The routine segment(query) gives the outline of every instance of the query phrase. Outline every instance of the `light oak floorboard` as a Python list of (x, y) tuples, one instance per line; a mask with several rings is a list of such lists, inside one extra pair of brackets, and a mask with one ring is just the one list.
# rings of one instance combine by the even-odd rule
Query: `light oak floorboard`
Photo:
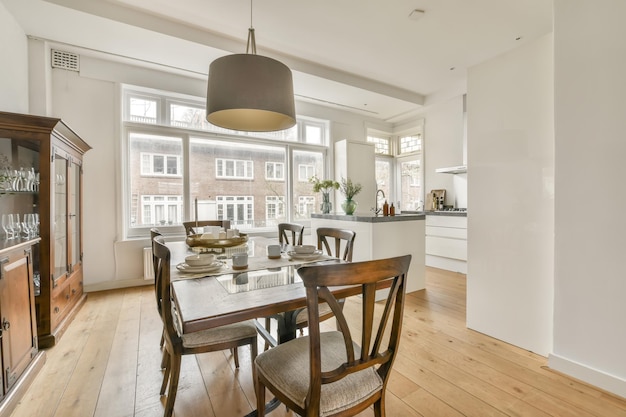
[[(529, 416), (546, 417), (626, 417), (626, 400), (548, 369), (546, 358), (466, 328), (465, 275), (427, 267), (427, 289), (407, 295), (400, 349), (387, 387), (386, 408), (389, 417)], [(47, 351), (46, 364), (10, 417), (162, 417), (166, 398), (158, 394), (163, 375), (160, 366), (162, 352), (159, 348), (162, 326), (156, 310), (153, 286), (92, 293), (58, 344)], [(174, 411), (176, 417), (224, 417), (243, 416), (255, 407), (249, 347), (241, 347), (239, 351), (240, 368), (236, 370), (231, 352), (225, 351), (183, 357), (180, 381)], [(352, 297), (344, 304), (347, 320), (357, 320), (360, 314), (360, 300)], [(268, 417), (294, 417), (294, 413), (281, 405)], [(322, 327), (334, 330), (334, 320), (327, 320)], [(373, 417), (373, 411), (368, 408), (359, 417)], [(259, 353), (264, 348), (259, 337)]]

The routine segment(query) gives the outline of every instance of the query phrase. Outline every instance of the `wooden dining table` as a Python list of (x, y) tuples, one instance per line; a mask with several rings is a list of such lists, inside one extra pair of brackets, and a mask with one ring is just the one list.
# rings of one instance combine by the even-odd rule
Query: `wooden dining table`
[[(183, 333), (190, 333), (246, 320), (269, 317), (278, 318), (277, 343), (283, 343), (296, 337), (296, 317), (301, 308), (306, 307), (306, 291), (296, 269), (310, 262), (291, 258), (286, 249), (279, 259), (268, 259), (266, 245), (278, 243), (273, 239), (257, 237), (250, 239), (245, 247), (232, 249), (222, 256), (224, 264), (219, 270), (206, 273), (186, 273), (178, 270), (177, 265), (183, 263), (186, 256), (194, 252), (183, 242), (166, 242), (171, 254), (172, 298)], [(247, 251), (249, 256), (248, 267), (242, 270), (234, 270), (228, 255), (238, 251)], [(357, 286), (332, 287), (331, 291), (337, 299), (350, 297), (361, 293), (361, 288)], [(345, 262), (339, 259), (323, 255), (309, 263), (322, 264)], [(265, 333), (264, 337), (272, 338), (262, 324), (256, 320), (258, 332)], [(280, 403), (275, 399), (266, 405), (266, 412), (273, 410)], [(246, 416), (256, 416), (256, 410)], [(386, 286), (383, 281), (381, 288)]]

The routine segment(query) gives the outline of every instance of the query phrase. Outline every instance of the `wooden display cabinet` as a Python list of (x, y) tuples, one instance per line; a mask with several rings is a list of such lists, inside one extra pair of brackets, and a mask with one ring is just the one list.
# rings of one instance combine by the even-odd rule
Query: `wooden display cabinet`
[[(41, 240), (33, 257), (33, 275), (35, 282), (35, 301), (38, 342), (40, 348), (52, 347), (63, 333), (86, 296), (83, 291), (82, 244), (82, 191), (83, 155), (91, 147), (60, 119), (28, 115), (0, 112), (0, 196), (0, 213), (19, 214), (22, 220), (26, 214), (39, 214), (38, 234)], [(15, 186), (16, 175), (22, 182)]]

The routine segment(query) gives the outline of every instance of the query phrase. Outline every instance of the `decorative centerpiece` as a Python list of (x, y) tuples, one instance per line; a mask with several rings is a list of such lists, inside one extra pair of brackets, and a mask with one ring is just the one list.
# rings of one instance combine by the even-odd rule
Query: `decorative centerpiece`
[(341, 182), (339, 186), (340, 190), (346, 199), (342, 204), (342, 208), (346, 215), (353, 215), (355, 210), (357, 206), (357, 202), (353, 200), (354, 196), (360, 192), (362, 188), (362, 185), (358, 183), (353, 183), (350, 179), (346, 179), (342, 177)]
[(317, 178), (317, 176), (312, 176), (308, 181), (313, 184), (313, 192), (322, 192), (322, 201), (320, 207), (320, 211), (324, 214), (329, 214), (332, 209), (332, 204), (330, 200), (330, 191), (333, 189), (338, 189), (340, 185), (338, 182), (331, 180), (324, 180), (322, 181)]
[(248, 235), (241, 233), (233, 238), (213, 238), (206, 234), (197, 234), (186, 236), (186, 244), (191, 248), (198, 248), (209, 249), (210, 252), (219, 253), (224, 253), (224, 248), (242, 245), (248, 241)]

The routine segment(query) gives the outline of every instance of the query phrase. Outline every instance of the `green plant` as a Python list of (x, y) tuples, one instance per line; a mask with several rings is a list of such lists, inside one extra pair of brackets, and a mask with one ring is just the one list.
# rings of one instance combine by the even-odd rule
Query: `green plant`
[(353, 183), (351, 179), (346, 179), (342, 177), (341, 182), (339, 186), (342, 193), (343, 193), (347, 200), (352, 200), (352, 198), (362, 190), (362, 185), (358, 183)]
[(340, 186), (338, 182), (331, 180), (321, 180), (316, 176), (311, 176), (308, 181), (313, 184), (313, 192), (321, 192), (328, 193), (331, 188), (336, 189)]

